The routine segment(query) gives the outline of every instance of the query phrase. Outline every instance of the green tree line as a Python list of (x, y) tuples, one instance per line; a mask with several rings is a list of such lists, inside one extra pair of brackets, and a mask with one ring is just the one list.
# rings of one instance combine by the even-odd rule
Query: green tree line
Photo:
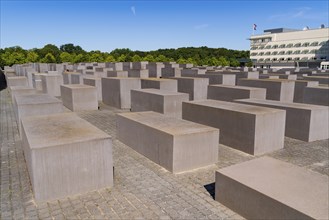
[(88, 52), (82, 49), (80, 46), (70, 43), (57, 47), (56, 45), (48, 44), (41, 48), (37, 48), (26, 50), (18, 46), (0, 49), (0, 67), (16, 65), (17, 64), (41, 62), (42, 63), (60, 63), (67, 62), (71, 63), (90, 62), (136, 62), (140, 61), (159, 62), (163, 62), (174, 61), (178, 63), (192, 63), (196, 65), (227, 66), (239, 66), (240, 64), (238, 60), (241, 58), (249, 59), (249, 51), (231, 50), (224, 48), (192, 47), (186, 47), (175, 49), (160, 49), (152, 51), (133, 51), (127, 48), (121, 49), (116, 49), (110, 52), (102, 52), (98, 50)]

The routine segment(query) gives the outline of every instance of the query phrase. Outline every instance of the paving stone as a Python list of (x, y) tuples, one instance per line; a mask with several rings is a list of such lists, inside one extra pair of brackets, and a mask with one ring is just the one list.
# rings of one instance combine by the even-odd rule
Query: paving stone
[[(95, 219), (99, 218), (106, 219), (187, 219), (242, 219), (242, 217), (215, 201), (204, 186), (215, 183), (215, 171), (222, 168), (252, 159), (256, 157), (233, 149), (223, 145), (218, 145), (218, 161), (215, 165), (181, 174), (175, 175), (137, 153), (116, 139), (116, 133), (115, 114), (127, 111), (101, 104), (99, 111), (79, 112), (78, 115), (111, 136), (113, 141), (114, 179), (114, 187), (110, 189), (103, 189), (60, 200), (36, 205), (34, 201), (20, 140), (18, 129), (12, 106), (11, 96), (8, 89), (0, 92), (0, 144), (1, 148), (0, 157), (0, 175), (1, 219), (89, 219)], [(265, 155), (306, 168), (325, 175), (329, 175), (328, 150), (328, 140), (317, 141), (308, 143), (290, 138), (285, 138), (285, 145), (283, 149)], [(90, 211), (87, 207), (92, 207)], [(187, 211), (180, 214), (183, 210)]]

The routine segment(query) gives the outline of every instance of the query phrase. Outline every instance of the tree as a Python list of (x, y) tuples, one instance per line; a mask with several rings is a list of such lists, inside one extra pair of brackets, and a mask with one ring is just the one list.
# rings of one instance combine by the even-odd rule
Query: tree
[(62, 52), (60, 55), (60, 61), (62, 62), (66, 62), (73, 63), (74, 61), (74, 54), (71, 54), (67, 52)]
[(117, 60), (119, 62), (125, 62), (126, 60), (126, 56), (123, 54), (119, 56)]
[(230, 62), (230, 66), (236, 67), (240, 66), (240, 62), (236, 59), (235, 58), (231, 58), (229, 62)]
[(159, 55), (159, 56), (155, 58), (156, 62), (167, 62), (168, 61), (167, 57), (163, 55)]
[(180, 57), (176, 62), (179, 64), (186, 64), (187, 62), (184, 58)]
[(76, 54), (85, 53), (85, 51), (79, 46), (77, 45), (76, 47), (74, 44), (70, 43), (69, 44), (65, 44), (60, 46), (60, 51), (65, 52), (72, 54), (74, 53)]
[(136, 55), (133, 56), (132, 59), (133, 62), (140, 62), (142, 60), (140, 56), (136, 54)]
[(33, 51), (29, 51), (26, 56), (26, 62), (29, 63), (34, 63), (38, 61), (39, 59), (39, 57), (37, 53)]
[(56, 63), (56, 59), (53, 54), (49, 53), (47, 54), (46, 55), (46, 56), (39, 61), (42, 63)]
[(115, 58), (113, 57), (115, 56), (109, 55), (105, 58), (105, 62), (116, 62)]
[(60, 51), (58, 47), (54, 45), (50, 44), (45, 45), (42, 49), (37, 50), (39, 57), (44, 57), (42, 58), (46, 57), (46, 55), (50, 53), (55, 58), (55, 62), (58, 61), (59, 63), (60, 59), (60, 56), (59, 58), (60, 52)]
[(229, 61), (227, 61), (225, 57), (222, 56), (218, 58), (218, 62), (220, 63), (217, 63), (221, 66), (229, 66)]
[(143, 61), (154, 62), (155, 62), (155, 58), (150, 54), (149, 54), (143, 58), (142, 59)]

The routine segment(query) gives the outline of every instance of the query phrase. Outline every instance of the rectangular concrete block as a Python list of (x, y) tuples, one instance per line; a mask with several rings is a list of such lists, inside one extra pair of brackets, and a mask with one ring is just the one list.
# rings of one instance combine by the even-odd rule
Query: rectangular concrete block
[(42, 85), (42, 89), (43, 93), (45, 93), (55, 97), (61, 96), (61, 93), (60, 86), (63, 85), (63, 76), (59, 74), (43, 74), (41, 75)]
[(117, 115), (117, 134), (119, 140), (139, 153), (173, 173), (178, 173), (202, 167), (216, 163), (218, 159), (218, 144), (219, 130), (214, 128), (166, 116), (159, 113), (151, 112), (137, 112), (135, 113), (123, 113)]
[(262, 107), (258, 107), (236, 103), (211, 100), (201, 100), (199, 101), (183, 102), (183, 109), (182, 118), (187, 120), (206, 125), (220, 129), (221, 133), (220, 139), (220, 143), (252, 155), (258, 155), (284, 148), (285, 113), (285, 111), (277, 109)]
[(258, 88), (242, 86), (236, 86), (216, 85), (209, 85), (208, 87), (208, 91), (207, 98), (210, 99), (226, 101), (232, 101), (236, 99), (242, 99), (242, 97), (247, 98), (265, 99), (266, 97), (266, 89), (262, 88)]
[(328, 197), (328, 176), (322, 175), (291, 164), (268, 157), (264, 157), (231, 166), (221, 169), (216, 172), (216, 184), (215, 195), (216, 201), (218, 201), (247, 219), (328, 219), (329, 208)]
[(303, 78), (304, 80), (313, 81), (318, 81), (320, 85), (321, 84), (329, 84), (329, 76), (304, 76)]
[(143, 89), (139, 90), (131, 90), (131, 112), (148, 111), (153, 111), (161, 113), (171, 117), (182, 118), (182, 101), (189, 101), (189, 95), (185, 93), (181, 93), (164, 90), (152, 89)]
[(98, 108), (98, 104), (97, 91), (96, 87), (87, 85), (71, 84), (73, 85), (62, 85), (61, 88), (61, 95), (63, 103), (63, 105), (72, 111), (86, 111), (97, 110)]
[(206, 73), (206, 69), (193, 68), (191, 69), (182, 69), (181, 73), (183, 77), (183, 75), (191, 75), (200, 74), (204, 74)]
[(162, 63), (150, 63), (146, 65), (146, 69), (150, 70), (149, 71), (149, 77), (153, 77), (157, 78), (161, 77), (162, 68), (164, 68), (164, 64)]
[(14, 103), (15, 97), (17, 95), (26, 95), (37, 94), (41, 94), (41, 92), (31, 87), (27, 86), (11, 86), (10, 89), (11, 94), (12, 98), (12, 103)]
[(261, 88), (265, 88), (266, 90), (266, 99), (273, 100), (288, 102), (293, 102), (294, 95), (295, 81), (291, 80), (279, 79), (241, 79), (238, 81), (238, 85), (243, 86), (256, 87)]
[(173, 68), (169, 67), (165, 67), (161, 69), (161, 76), (165, 78), (168, 77), (180, 77), (181, 75), (181, 70), (183, 69), (179, 68)]
[(83, 75), (80, 73), (70, 73), (69, 75), (71, 79), (71, 84), (83, 84)]
[(116, 70), (112, 71), (107, 71), (107, 77), (128, 77), (128, 71), (119, 71)]
[(30, 116), (45, 115), (51, 114), (62, 113), (64, 109), (63, 108), (62, 101), (54, 97), (47, 94), (34, 94), (30, 95), (16, 95), (14, 100), (13, 107), (16, 117), (20, 134), (21, 134), (21, 119), (24, 117)]
[(329, 87), (319, 86), (307, 86), (309, 87), (305, 87), (304, 92), (303, 103), (313, 104), (316, 105), (320, 105), (329, 106)]
[(85, 77), (83, 80), (83, 84), (85, 85), (94, 86), (96, 88), (97, 92), (97, 97), (98, 101), (102, 101), (102, 93), (101, 82), (101, 78), (95, 77)]
[(309, 104), (297, 103), (283, 102), (270, 100), (248, 99), (243, 99), (241, 100), (235, 100), (236, 102), (251, 105), (262, 106), (272, 108), (281, 109), (286, 111), (286, 118), (285, 135), (289, 137), (309, 142), (319, 140), (329, 139), (329, 113), (328, 108), (324, 106), (314, 105)]
[(300, 80), (296, 80), (295, 83), (294, 93), (294, 97), (293, 102), (303, 103), (304, 95), (304, 91), (306, 87), (311, 86), (318, 86), (319, 84), (319, 82), (315, 81)]
[(183, 77), (175, 77), (170, 79), (176, 79), (178, 84), (178, 92), (187, 93), (189, 94), (189, 100), (198, 100), (207, 99), (207, 88), (209, 84), (209, 79), (205, 78), (201, 78)]
[(149, 76), (149, 71), (146, 69), (132, 69), (128, 70), (128, 77), (146, 78), (150, 77)]
[(64, 113), (60, 114), (23, 118), (22, 123), (23, 133), (22, 144), (34, 195), (36, 202), (65, 198), (77, 194), (113, 186), (113, 170), (112, 147), (111, 137), (105, 133), (79, 117), (73, 113)]
[(102, 97), (103, 103), (108, 105), (111, 106), (122, 109), (130, 109), (131, 107), (131, 92), (129, 92), (133, 89), (141, 89), (141, 79), (139, 78), (132, 78), (111, 77), (107, 78), (103, 78), (101, 79), (102, 85)]
[(7, 83), (7, 85), (8, 87), (13, 86), (28, 86), (28, 81), (27, 77), (23, 76), (10, 76), (6, 77)]
[(144, 89), (151, 88), (165, 90), (170, 91), (177, 92), (177, 81), (172, 79), (168, 79), (150, 78), (144, 78), (146, 79), (141, 79), (141, 88)]

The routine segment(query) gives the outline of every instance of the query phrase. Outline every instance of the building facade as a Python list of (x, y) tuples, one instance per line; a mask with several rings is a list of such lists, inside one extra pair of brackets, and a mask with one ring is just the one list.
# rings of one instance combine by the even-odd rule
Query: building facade
[(281, 28), (265, 30), (263, 34), (257, 35), (250, 36), (250, 59), (252, 60), (255, 67), (268, 68), (302, 67), (309, 67), (311, 68), (320, 67), (320, 62), (329, 60), (329, 28), (321, 27), (322, 28), (314, 29), (305, 28), (302, 30), (298, 30)]

